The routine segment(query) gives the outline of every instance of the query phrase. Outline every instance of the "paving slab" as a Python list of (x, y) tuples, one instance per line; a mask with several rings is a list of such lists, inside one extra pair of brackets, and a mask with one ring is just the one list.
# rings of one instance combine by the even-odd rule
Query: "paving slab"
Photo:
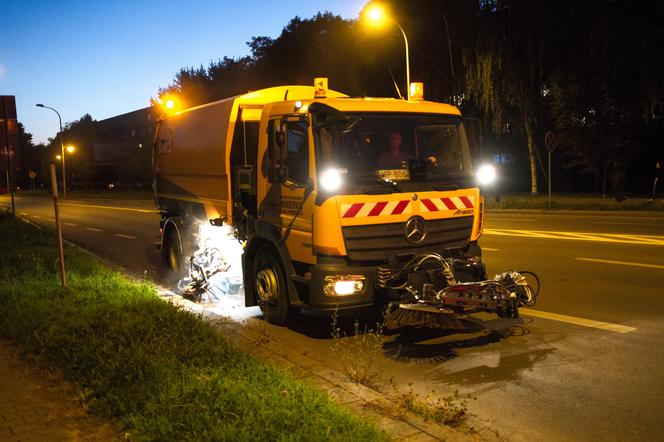
[(110, 422), (98, 417), (87, 414), (83, 405), (76, 401), (76, 390), (56, 376), (31, 366), (18, 355), (12, 345), (5, 341), (0, 341), (0, 442), (55, 441), (118, 441), (123, 440), (119, 429)]

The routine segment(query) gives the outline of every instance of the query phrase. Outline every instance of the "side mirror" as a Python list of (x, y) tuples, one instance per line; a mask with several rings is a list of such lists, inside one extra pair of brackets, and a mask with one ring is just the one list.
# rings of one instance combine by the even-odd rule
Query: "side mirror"
[(279, 174), (280, 168), (279, 168), (274, 164), (269, 164), (267, 168), (267, 174), (268, 182), (271, 183), (275, 183), (280, 182)]
[(282, 154), (284, 149), (285, 141), (285, 132), (278, 130), (273, 133), (273, 139), (270, 145), (269, 158), (274, 161), (278, 161), (283, 159)]
[(282, 164), (277, 170), (278, 180), (281, 184), (285, 184), (288, 180), (288, 168), (286, 165)]

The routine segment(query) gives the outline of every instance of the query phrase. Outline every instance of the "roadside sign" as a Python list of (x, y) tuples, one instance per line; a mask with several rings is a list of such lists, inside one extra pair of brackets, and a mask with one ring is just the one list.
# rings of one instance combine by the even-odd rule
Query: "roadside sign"
[(551, 190), (552, 186), (551, 167), (551, 153), (555, 150), (557, 142), (557, 138), (554, 132), (549, 130), (545, 134), (544, 140), (546, 148), (548, 152), (548, 207), (551, 208)]
[(552, 152), (555, 150), (557, 143), (557, 138), (554, 132), (552, 131), (547, 131), (544, 138), (545, 144), (545, 146), (548, 152)]

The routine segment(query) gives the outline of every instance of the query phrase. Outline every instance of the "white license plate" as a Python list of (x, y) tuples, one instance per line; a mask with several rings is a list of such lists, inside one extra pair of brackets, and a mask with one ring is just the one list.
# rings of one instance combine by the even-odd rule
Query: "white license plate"
[(396, 181), (401, 180), (409, 180), (410, 178), (409, 169), (392, 169), (390, 170), (379, 170), (378, 173), (380, 178), (386, 180)]

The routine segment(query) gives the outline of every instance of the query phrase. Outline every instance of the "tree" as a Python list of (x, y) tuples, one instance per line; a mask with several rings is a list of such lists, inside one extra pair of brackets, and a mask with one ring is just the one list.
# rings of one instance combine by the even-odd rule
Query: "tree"
[[(559, 60), (551, 77), (549, 102), (554, 123), (559, 131), (561, 148), (572, 157), (568, 167), (579, 167), (581, 171), (592, 174), (601, 188), (602, 196), (606, 196), (610, 181), (613, 191), (621, 191), (623, 173), (639, 152), (639, 147), (634, 141), (639, 121), (648, 121), (655, 117), (664, 99), (662, 82), (657, 80), (664, 77), (664, 59), (660, 49), (664, 41), (664, 36), (656, 21), (662, 17), (663, 7), (658, 3), (637, 3), (605, 0), (588, 3), (584, 2), (568, 7), (566, 19), (570, 31), (561, 36), (557, 47)], [(626, 39), (637, 27), (641, 31)]]
[(545, 65), (545, 53), (549, 43), (547, 39), (550, 18), (546, 18), (551, 11), (547, 3), (524, 0), (480, 0), (480, 9), (475, 28), (477, 34), (476, 43), (465, 50), (464, 61), (466, 69), (466, 85), (467, 91), (482, 110), (492, 118), (494, 131), (501, 134), (508, 130), (511, 119), (523, 129), (527, 143), (531, 180), (531, 193), (536, 194), (538, 190), (537, 175), (537, 148), (536, 137), (543, 93)]

